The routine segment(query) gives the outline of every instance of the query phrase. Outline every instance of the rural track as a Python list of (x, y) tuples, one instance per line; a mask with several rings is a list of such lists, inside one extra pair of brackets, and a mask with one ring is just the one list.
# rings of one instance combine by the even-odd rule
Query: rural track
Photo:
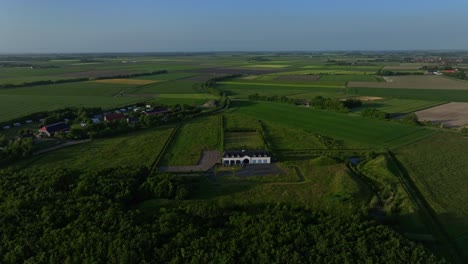
[(402, 185), (415, 206), (417, 206), (422, 214), (427, 226), (434, 232), (436, 237), (443, 242), (447, 249), (450, 253), (450, 256), (455, 263), (467, 263), (462, 254), (461, 250), (445, 229), (444, 227), (437, 217), (437, 215), (418, 188), (413, 180), (411, 179), (406, 170), (391, 151), (389, 151), (385, 154), (389, 159), (389, 160), (395, 164), (399, 172), (397, 176), (399, 180)]
[(83, 139), (85, 140), (80, 140), (68, 141), (64, 143), (54, 146), (37, 151), (32, 154), (33, 156), (41, 154), (55, 150), (63, 148), (69, 146), (85, 143), (91, 141), (91, 139)]

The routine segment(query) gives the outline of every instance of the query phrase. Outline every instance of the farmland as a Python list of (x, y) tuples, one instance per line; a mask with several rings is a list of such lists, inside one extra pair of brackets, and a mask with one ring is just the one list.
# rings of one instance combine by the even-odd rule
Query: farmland
[[(456, 122), (458, 126), (468, 122), (466, 104), (452, 102), (468, 102), (468, 82), (441, 76), (412, 75), (380, 76), (378, 70), (417, 71), (426, 63), (403, 63), (397, 58), (404, 55), (337, 53), (272, 53), (242, 53), (146, 54), (104, 55), (91, 59), (73, 55), (28, 62), (38, 68), (0, 67), (0, 84), (20, 84), (32, 81), (61, 80), (82, 77), (103, 79), (77, 80), (46, 85), (35, 83), (0, 89), (0, 122), (12, 126), (11, 120), (32, 113), (76, 106), (102, 107), (104, 112), (117, 110), (121, 106), (138, 104), (136, 111), (124, 111), (128, 118), (118, 122), (94, 122), (94, 113), (66, 120), (74, 130), (56, 136), (61, 142), (90, 137), (91, 141), (28, 157), (19, 157), (1, 173), (50, 174), (51, 193), (61, 188), (69, 181), (78, 185), (86, 177), (105, 183), (105, 187), (81, 183), (74, 192), (88, 194), (83, 188), (94, 188), (85, 199), (103, 194), (106, 201), (116, 208), (131, 208), (139, 219), (159, 219), (160, 213), (178, 210), (207, 223), (216, 222), (216, 211), (231, 212), (232, 208), (255, 211), (264, 207), (307, 209), (346, 218), (353, 217), (362, 222), (377, 222), (402, 239), (421, 242), (438, 255), (450, 258), (449, 243), (455, 240), (461, 251), (467, 248), (466, 203), (466, 138), (457, 130), (409, 122), (399, 119), (400, 115), (415, 113), (422, 119)], [(220, 161), (217, 155), (224, 150), (255, 150), (270, 151), (273, 164), (227, 167), (213, 164)], [(24, 129), (36, 130), (39, 125), (35, 119), (32, 124), (6, 129), (0, 134), (0, 142), (21, 142), (31, 135)], [(361, 100), (363, 105), (336, 110), (306, 101), (320, 100), (317, 95), (341, 106), (339, 101), (350, 98)], [(198, 164), (205, 150), (216, 154), (213, 163), (201, 170), (168, 170)], [(360, 117), (364, 109), (377, 109), (390, 114), (389, 121)], [(147, 106), (170, 109), (167, 113), (151, 116), (137, 113)], [(437, 219), (425, 214), (418, 199), (426, 201), (436, 213)], [(57, 141), (43, 139), (33, 150), (52, 145)], [(175, 218), (167, 213), (168, 227), (187, 218)], [(163, 73), (143, 76), (114, 76), (155, 71)], [(27, 201), (18, 206), (13, 202), (2, 204), (5, 208), (22, 207)], [(446, 241), (441, 236), (446, 230), (452, 240)], [(249, 96), (256, 93), (264, 97), (259, 101)], [(77, 175), (71, 177), (58, 175), (69, 171)], [(444, 228), (432, 228), (434, 219)], [(228, 77), (215, 83), (210, 80), (217, 77)], [(15, 186), (5, 176), (6, 186)], [(111, 184), (115, 179), (124, 181), (115, 185)], [(68, 186), (58, 200), (67, 195)], [(408, 185), (405, 181), (414, 181), (416, 186)], [(33, 211), (36, 216), (47, 213)], [(167, 228), (158, 224), (156, 230)], [(54, 228), (46, 222), (44, 228)], [(173, 235), (163, 234), (172, 240)]]
[(295, 128), (298, 128), (325, 135), (344, 141), (345, 146), (365, 148), (374, 147), (394, 147), (408, 143), (428, 136), (433, 132), (427, 129), (415, 127), (384, 121), (365, 119), (358, 117), (354, 117), (343, 114), (318, 110), (297, 107), (292, 105), (261, 102), (263, 103), (252, 103), (246, 104), (239, 108), (238, 112), (259, 118), (266, 121)]
[[(468, 164), (466, 161), (466, 150), (468, 147), (468, 140), (459, 135), (452, 133), (437, 133), (431, 137), (404, 147), (396, 151), (397, 158), (401, 160), (409, 175), (427, 200), (450, 235), (456, 242), (461, 249), (466, 248), (468, 244), (467, 198), (467, 192), (460, 192), (460, 190), (467, 190), (468, 184), (466, 173), (468, 170)], [(463, 251), (466, 257), (467, 251)], [(433, 152), (437, 149), (437, 153)]]
[(379, 100), (375, 100), (364, 103), (364, 105), (354, 110), (355, 111), (360, 111), (364, 109), (371, 108), (377, 108), (380, 110), (390, 114), (393, 116), (403, 115), (405, 114), (412, 113), (419, 110), (429, 108), (436, 105), (445, 103), (441, 101), (426, 101), (422, 100), (400, 99), (381, 99)]
[[(54, 167), (93, 170), (115, 167), (124, 164), (136, 166), (140, 165), (150, 167), (152, 163), (156, 158), (174, 128), (171, 126), (154, 129), (150, 129), (132, 134), (131, 136), (123, 136), (107, 139), (101, 139), (90, 142), (68, 147), (34, 157), (23, 162), (30, 167), (41, 167), (52, 168)], [(116, 153), (125, 153), (125, 155), (116, 155)]]
[(428, 121), (436, 123), (440, 123), (447, 127), (460, 127), (468, 124), (468, 103), (456, 103), (452, 102), (447, 104), (442, 105), (416, 112), (418, 119), (424, 121)]
[(399, 76), (385, 77), (386, 82), (349, 82), (347, 86), (351, 88), (358, 87), (381, 88), (393, 89), (392, 88), (426, 89), (455, 90), (468, 90), (468, 82), (449, 78), (440, 76), (428, 75), (430, 76)]

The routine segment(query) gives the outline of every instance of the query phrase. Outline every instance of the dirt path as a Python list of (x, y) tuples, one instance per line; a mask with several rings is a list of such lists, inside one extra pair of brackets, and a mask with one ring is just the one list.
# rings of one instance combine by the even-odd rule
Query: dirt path
[(190, 166), (174, 166), (160, 167), (159, 170), (161, 172), (186, 172), (207, 171), (217, 163), (220, 162), (221, 157), (221, 153), (219, 151), (213, 150), (211, 151), (204, 151), (202, 155), (202, 157), (198, 165)]
[(63, 148), (69, 146), (85, 143), (91, 141), (91, 139), (83, 139), (85, 140), (80, 140), (68, 141), (64, 143), (54, 146), (50, 147), (34, 152), (33, 155), (37, 155), (48, 152), (58, 149)]

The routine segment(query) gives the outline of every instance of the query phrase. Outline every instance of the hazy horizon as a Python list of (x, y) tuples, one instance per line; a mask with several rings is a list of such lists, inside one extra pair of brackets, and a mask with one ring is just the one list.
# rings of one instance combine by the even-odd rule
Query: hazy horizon
[(400, 0), (388, 2), (331, 0), (324, 3), (311, 3), (307, 1), (271, 1), (263, 3), (241, 0), (234, 3), (225, 0), (213, 1), (156, 3), (146, 0), (135, 2), (126, 0), (93, 2), (89, 0), (71, 3), (55, 0), (37, 1), (5, 1), (0, 6), (0, 54), (123, 53), (242, 52), (306, 52), (329, 51), (464, 51), (468, 49), (468, 35), (464, 33), (468, 20), (465, 13), (468, 8), (468, 2), (457, 0), (442, 2), (433, 0), (408, 2)]

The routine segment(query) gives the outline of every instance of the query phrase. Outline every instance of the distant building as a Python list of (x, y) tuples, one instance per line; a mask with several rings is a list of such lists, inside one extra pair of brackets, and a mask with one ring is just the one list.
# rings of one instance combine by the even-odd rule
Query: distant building
[(60, 123), (57, 123), (41, 127), (39, 130), (39, 136), (44, 136), (51, 137), (55, 135), (56, 133), (61, 132), (66, 132), (70, 130), (70, 126), (67, 124), (63, 122), (58, 122)]
[(112, 113), (104, 115), (104, 121), (109, 122), (117, 121), (126, 119), (126, 116), (124, 114), (120, 113)]
[(267, 164), (271, 163), (271, 155), (267, 151), (263, 150), (248, 150), (250, 151), (243, 150), (238, 151), (225, 151), (222, 158), (222, 164), (225, 166), (241, 165), (250, 164)]

